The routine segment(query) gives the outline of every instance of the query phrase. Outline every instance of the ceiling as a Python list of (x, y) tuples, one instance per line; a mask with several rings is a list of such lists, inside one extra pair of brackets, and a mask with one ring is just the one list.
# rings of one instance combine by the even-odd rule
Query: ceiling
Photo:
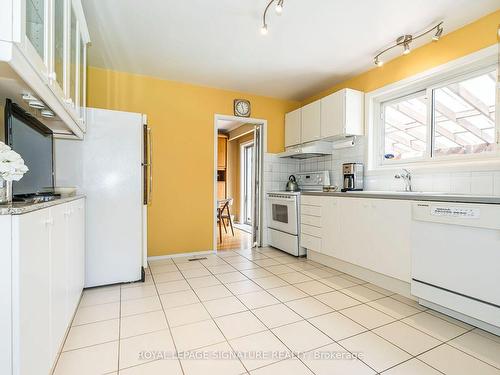
[(373, 67), (372, 60), (374, 54), (402, 34), (418, 32), (437, 21), (444, 19), (445, 34), (500, 8), (497, 0), (285, 0), (283, 15), (277, 16), (272, 8), (268, 14), (269, 33), (265, 36), (260, 35), (261, 17), (268, 0), (146, 0), (82, 0), (92, 41), (89, 51), (89, 65), (173, 80), (281, 98), (300, 100), (358, 73)]

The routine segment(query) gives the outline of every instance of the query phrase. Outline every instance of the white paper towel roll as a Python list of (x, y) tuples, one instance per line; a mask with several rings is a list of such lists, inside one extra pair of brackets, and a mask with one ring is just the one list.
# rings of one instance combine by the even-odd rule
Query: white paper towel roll
[(334, 150), (348, 148), (353, 147), (355, 144), (355, 137), (351, 138), (333, 143), (333, 148)]

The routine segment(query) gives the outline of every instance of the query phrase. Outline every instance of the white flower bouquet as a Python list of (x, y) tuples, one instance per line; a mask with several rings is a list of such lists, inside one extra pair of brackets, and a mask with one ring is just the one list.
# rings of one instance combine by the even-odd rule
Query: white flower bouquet
[(6, 181), (19, 181), (23, 176), (29, 169), (24, 163), (24, 161), (20, 155), (16, 152), (12, 150), (9, 146), (2, 142), (0, 142), (0, 178)]

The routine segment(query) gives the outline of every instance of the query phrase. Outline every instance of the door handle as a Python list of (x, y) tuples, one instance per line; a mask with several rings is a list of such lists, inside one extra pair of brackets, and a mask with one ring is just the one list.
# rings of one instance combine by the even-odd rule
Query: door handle
[(148, 139), (148, 158), (149, 180), (148, 192), (147, 203), (151, 204), (152, 200), (153, 178), (153, 150), (152, 133), (152, 129), (148, 127), (147, 129)]

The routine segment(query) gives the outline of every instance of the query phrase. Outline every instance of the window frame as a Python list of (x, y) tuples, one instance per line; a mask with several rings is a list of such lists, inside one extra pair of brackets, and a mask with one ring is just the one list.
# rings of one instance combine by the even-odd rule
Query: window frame
[[(365, 97), (366, 131), (368, 139), (367, 146), (367, 171), (386, 171), (398, 169), (405, 167), (416, 169), (449, 166), (466, 163), (490, 163), (495, 160), (500, 166), (500, 146), (499, 142), (500, 124), (500, 84), (498, 78), (499, 61), (498, 52), (498, 46), (495, 45), (408, 78), (367, 93)], [(495, 135), (496, 151), (492, 151), (475, 154), (436, 156), (432, 155), (434, 148), (434, 123), (433, 114), (434, 90), (455, 82), (475, 77), (497, 68), (497, 80), (495, 94)], [(385, 147), (385, 122), (383, 109), (386, 104), (411, 96), (426, 91), (427, 109), (427, 143), (424, 157), (398, 160), (384, 159)]]

